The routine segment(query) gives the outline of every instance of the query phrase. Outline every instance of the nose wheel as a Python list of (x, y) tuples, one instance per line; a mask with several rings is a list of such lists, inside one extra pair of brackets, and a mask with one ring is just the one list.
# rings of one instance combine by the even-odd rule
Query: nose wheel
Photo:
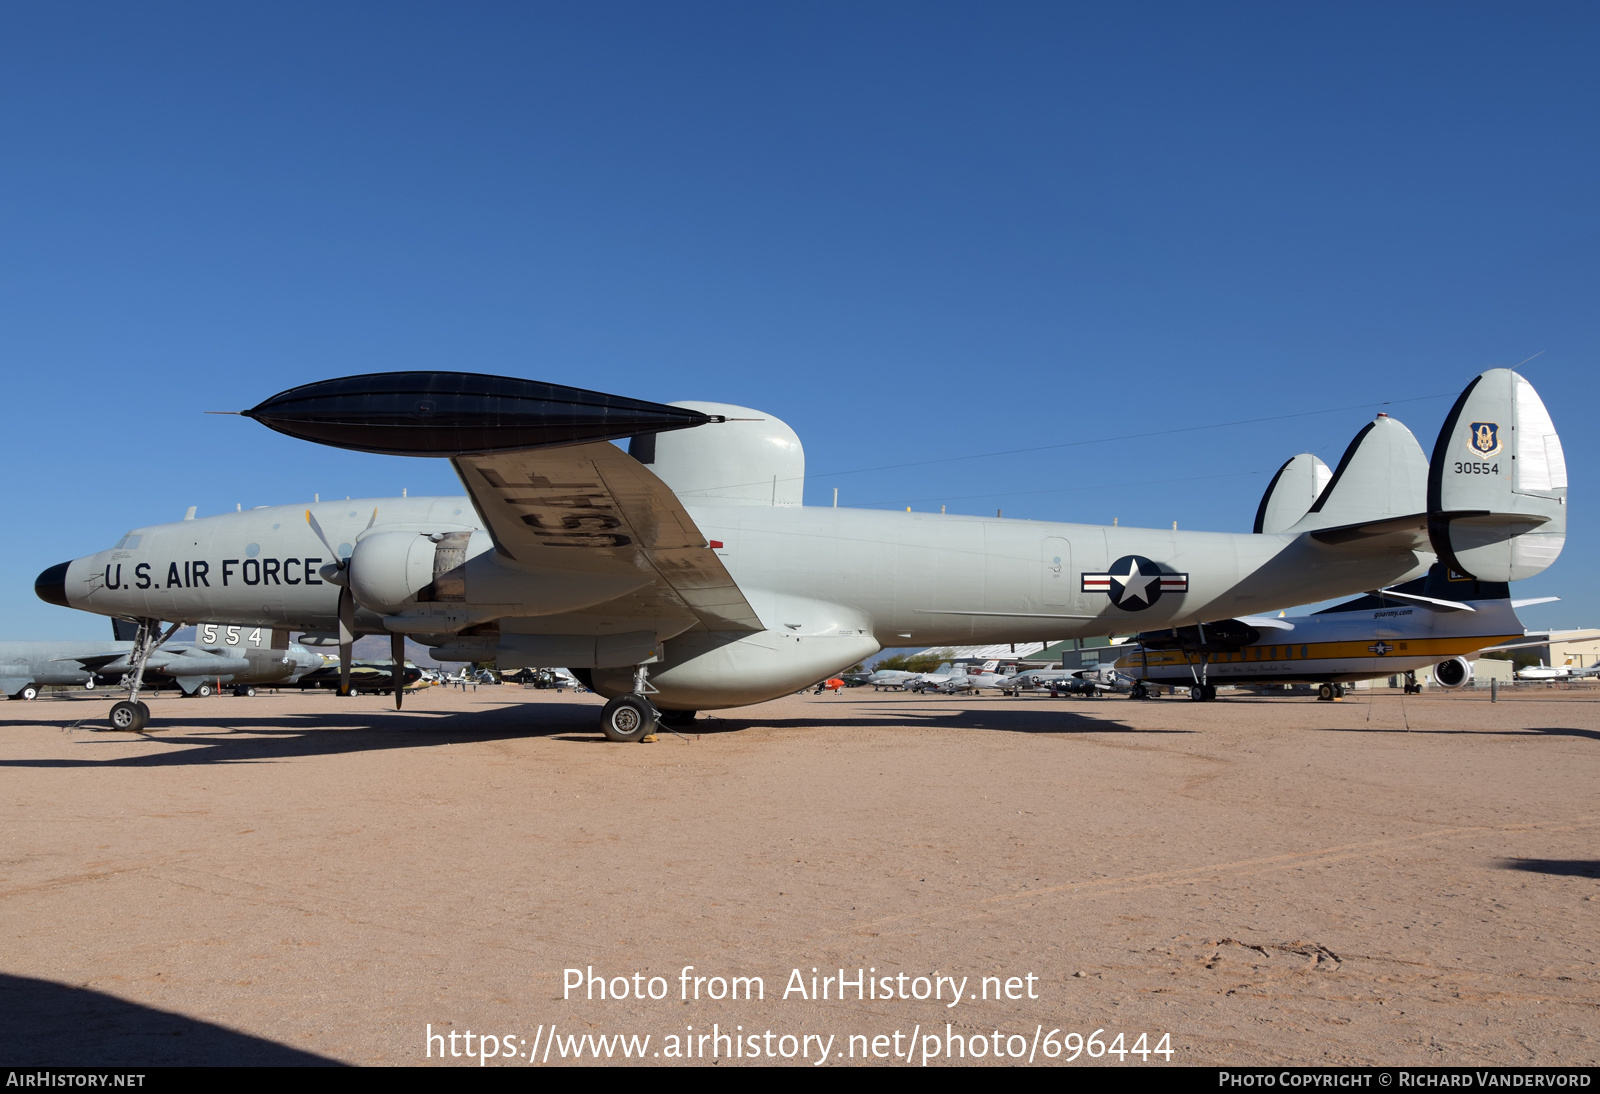
[(142, 731), (149, 721), (150, 714), (148, 706), (141, 701), (122, 700), (115, 703), (111, 709), (109, 720), (113, 729), (121, 731), (136, 732)]

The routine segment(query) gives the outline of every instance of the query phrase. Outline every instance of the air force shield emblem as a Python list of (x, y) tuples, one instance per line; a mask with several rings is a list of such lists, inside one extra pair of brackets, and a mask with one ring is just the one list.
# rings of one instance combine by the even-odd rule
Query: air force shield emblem
[(1471, 449), (1479, 456), (1490, 457), (1498, 454), (1501, 450), (1497, 423), (1483, 422), (1472, 422), (1470, 426), (1468, 442)]
[(1180, 594), (1187, 591), (1188, 575), (1164, 572), (1160, 566), (1146, 557), (1129, 555), (1121, 557), (1112, 564), (1107, 572), (1095, 573), (1084, 572), (1081, 576), (1081, 591), (1085, 593), (1094, 592), (1106, 592), (1114, 606), (1130, 611), (1141, 611), (1155, 604), (1165, 592)]

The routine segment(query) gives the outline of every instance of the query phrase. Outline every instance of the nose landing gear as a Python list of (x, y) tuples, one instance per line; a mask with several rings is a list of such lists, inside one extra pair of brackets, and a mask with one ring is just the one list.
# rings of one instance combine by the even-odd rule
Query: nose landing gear
[(150, 713), (148, 706), (138, 698), (146, 665), (151, 654), (173, 636), (182, 624), (176, 621), (162, 634), (160, 621), (155, 619), (140, 619), (129, 657), (130, 667), (121, 684), (129, 689), (129, 698), (113, 704), (108, 721), (114, 730), (136, 732), (141, 731), (149, 723)]

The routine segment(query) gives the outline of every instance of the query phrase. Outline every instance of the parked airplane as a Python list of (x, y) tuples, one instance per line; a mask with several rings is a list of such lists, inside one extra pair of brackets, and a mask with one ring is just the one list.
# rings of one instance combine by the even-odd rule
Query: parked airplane
[[(876, 691), (886, 688), (903, 689), (908, 682), (922, 674), (906, 670), (879, 669), (869, 674), (860, 674), (858, 685), (871, 685)], [(845, 679), (850, 682), (850, 674), (846, 674)]]
[[(232, 687), (237, 691), (268, 684), (288, 684), (322, 665), (322, 658), (279, 633), (276, 643), (271, 628), (206, 623), (197, 628), (196, 640), (157, 650), (144, 663), (143, 684), (176, 684), (185, 694), (206, 696), (219, 687)], [(16, 699), (33, 699), (45, 685), (93, 686), (115, 683), (131, 670), (135, 641), (114, 639), (109, 641), (0, 641), (0, 691)]]
[(964, 663), (956, 665), (956, 670), (949, 679), (937, 685), (937, 689), (947, 693), (974, 692), (985, 689), (1001, 689), (1009, 676), (998, 672), (999, 661), (985, 661), (980, 667)]
[(1514, 670), (1514, 679), (1532, 681), (1558, 681), (1600, 676), (1600, 663), (1587, 668), (1572, 665), (1570, 657), (1564, 664), (1557, 666), (1546, 666), (1542, 660), (1537, 666), (1527, 666)]
[(1137, 641), (1116, 663), (1117, 669), (1144, 684), (1187, 686), (1193, 699), (1215, 699), (1218, 684), (1318, 684), (1320, 699), (1342, 697), (1345, 683), (1405, 674), (1408, 692), (1420, 690), (1413, 673), (1432, 664), (1434, 681), (1447, 688), (1459, 688), (1472, 680), (1473, 662), (1482, 650), (1525, 637), (1514, 608), (1556, 599), (1511, 600), (1506, 583), (1480, 582), (1449, 571), (1443, 563), (1434, 563), (1427, 576), (1306, 615), (1286, 617), (1244, 617), (1139, 634)]
[[(797, 436), (780, 420), (743, 408), (707, 403), (658, 404), (532, 381), (458, 373), (396, 372), (311, 383), (270, 398), (244, 414), (289, 436), (361, 451), (451, 459), (468, 495), (272, 507), (132, 530), (116, 546), (47, 569), (35, 583), (47, 602), (143, 621), (134, 660), (141, 666), (164, 639), (156, 620), (225, 617), (337, 633), (345, 665), (357, 633), (391, 634), (397, 661), (407, 634), (431, 647), (435, 659), (574, 669), (608, 701), (600, 722), (612, 740), (641, 740), (662, 713), (745, 705), (787, 694), (890, 646), (1022, 642), (1185, 626), (1373, 589), (1422, 575), (1435, 558), (1485, 581), (1511, 581), (1543, 571), (1558, 555), (1565, 537), (1566, 468), (1545, 406), (1522, 376), (1499, 368), (1476, 377), (1453, 406), (1429, 461), (1406, 427), (1382, 414), (1359, 433), (1325, 487), (1291, 524), (1309, 489), (1283, 494), (1300, 475), (1287, 467), (1269, 492), (1259, 533), (1224, 534), (801, 506), (805, 459)], [(136, 729), (149, 717), (134, 693), (112, 711), (113, 726)], [(606, 442), (631, 437), (628, 452)]]
[[(358, 660), (351, 663), (347, 688), (350, 695), (366, 694), (371, 695), (390, 693), (394, 690), (394, 665), (386, 660)], [(342, 685), (342, 671), (337, 663), (325, 662), (296, 680), (296, 685), (303, 689), (321, 689), (338, 690)], [(423, 681), (423, 671), (410, 662), (404, 662), (400, 687), (404, 688)]]

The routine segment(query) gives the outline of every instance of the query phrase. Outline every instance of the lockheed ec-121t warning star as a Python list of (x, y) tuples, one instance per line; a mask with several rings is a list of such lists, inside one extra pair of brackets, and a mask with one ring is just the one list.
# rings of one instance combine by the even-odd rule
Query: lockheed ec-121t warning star
[[(891, 646), (1023, 642), (1183, 627), (1381, 588), (1422, 575), (1436, 559), (1478, 580), (1507, 582), (1543, 571), (1565, 542), (1566, 471), (1554, 425), (1531, 384), (1508, 369), (1477, 376), (1452, 408), (1429, 461), (1407, 428), (1385, 415), (1363, 427), (1320, 493), (1305, 487), (1307, 456), (1274, 480), (1254, 534), (1228, 534), (802, 506), (805, 461), (799, 439), (784, 422), (755, 410), (713, 403), (659, 404), (529, 380), (449, 372), (400, 372), (333, 379), (286, 390), (243, 414), (286, 435), (362, 452), (451, 459), (466, 497), (394, 498), (266, 508), (136, 529), (137, 546), (117, 546), (49, 568), (35, 584), (49, 602), (141, 622), (136, 661), (161, 644), (158, 620), (228, 619), (337, 635), (345, 665), (356, 634), (391, 634), (397, 661), (406, 635), (427, 645), (439, 661), (494, 661), (503, 668), (568, 666), (608, 700), (600, 723), (612, 740), (637, 740), (698, 710), (752, 704), (791, 693)], [(134, 695), (113, 709), (112, 725), (129, 729), (148, 718)]]

